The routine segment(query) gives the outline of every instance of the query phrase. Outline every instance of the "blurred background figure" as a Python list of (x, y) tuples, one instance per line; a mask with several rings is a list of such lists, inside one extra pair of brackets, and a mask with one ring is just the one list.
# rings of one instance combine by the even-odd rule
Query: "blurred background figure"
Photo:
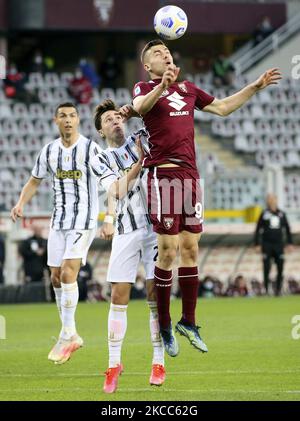
[(0, 284), (3, 284), (4, 282), (4, 272), (5, 254), (5, 244), (4, 239), (0, 233)]
[(93, 94), (92, 85), (88, 78), (87, 77), (83, 75), (81, 68), (77, 68), (75, 74), (74, 78), (71, 81), (69, 87), (69, 91), (72, 96), (76, 101), (77, 103), (84, 104), (89, 104), (92, 98)]
[(270, 17), (266, 16), (265, 16), (261, 22), (257, 26), (253, 34), (254, 46), (259, 44), (261, 42), (267, 37), (274, 31), (274, 29), (271, 23)]
[(78, 277), (79, 298), (80, 301), (86, 301), (88, 296), (88, 291), (89, 285), (92, 281), (93, 277), (93, 271), (92, 267), (88, 261), (87, 261), (85, 266), (82, 266), (79, 272)]
[(232, 284), (229, 285), (225, 293), (225, 296), (232, 297), (245, 297), (249, 295), (247, 284), (245, 279), (242, 275), (238, 275), (234, 280)]
[(208, 276), (206, 276), (200, 284), (199, 291), (199, 296), (210, 298), (214, 296), (214, 281), (212, 277)]
[(233, 85), (234, 77), (234, 73), (235, 69), (232, 63), (226, 58), (224, 54), (219, 54), (215, 61), (214, 61), (212, 66), (213, 78), (214, 85), (217, 87), (226, 86), (231, 86)]
[(115, 89), (117, 86), (117, 80), (121, 72), (120, 66), (116, 56), (114, 53), (109, 53), (107, 57), (100, 67), (100, 73), (103, 80), (103, 86), (107, 88), (111, 88)]
[(30, 72), (39, 73), (43, 74), (47, 72), (51, 72), (53, 71), (55, 66), (55, 62), (54, 58), (49, 56), (45, 57), (43, 55), (41, 51), (42, 50), (37, 49), (34, 53), (30, 67)]
[(27, 76), (23, 73), (18, 71), (17, 67), (13, 62), (9, 67), (7, 73), (6, 78), (3, 83), (4, 83), (4, 90), (5, 94), (8, 99), (13, 99), (21, 101), (28, 103), (31, 99), (30, 94), (26, 89), (25, 85), (27, 81)]
[(283, 277), (284, 261), (284, 250), (285, 242), (287, 242), (289, 251), (292, 250), (292, 237), (289, 224), (285, 213), (277, 207), (277, 197), (273, 194), (268, 194), (266, 201), (267, 207), (262, 213), (258, 221), (255, 233), (255, 244), (257, 251), (262, 251), (263, 255), (264, 281), (265, 291), (268, 295), (269, 282), (269, 278), (272, 260), (274, 259), (277, 269), (277, 278), (276, 282), (275, 295), (278, 296), (281, 294), (281, 290)]
[(80, 59), (79, 66), (81, 70), (84, 77), (88, 79), (91, 84), (93, 88), (99, 88), (100, 82), (100, 78), (95, 69), (95, 66), (91, 63), (85, 58), (81, 58), (83, 59)]
[(26, 283), (31, 282), (41, 282), (44, 277), (44, 271), (47, 267), (47, 241), (42, 237), (41, 233), (41, 229), (38, 225), (34, 225), (32, 228), (33, 235), (29, 238), (21, 242), (19, 248), (19, 252), (23, 259), (23, 265)]

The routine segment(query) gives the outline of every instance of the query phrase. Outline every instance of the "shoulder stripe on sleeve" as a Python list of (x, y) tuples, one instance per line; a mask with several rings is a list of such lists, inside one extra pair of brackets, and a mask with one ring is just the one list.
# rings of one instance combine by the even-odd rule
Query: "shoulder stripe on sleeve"
[(85, 161), (86, 171), (87, 187), (88, 199), (88, 204), (87, 215), (85, 225), (85, 226), (86, 231), (89, 227), (91, 212), (91, 202), (90, 183), (91, 175), (90, 171), (89, 158), (90, 150), (92, 142), (90, 139), (89, 141), (86, 148), (86, 157)]
[[(62, 229), (63, 229), (63, 224), (65, 217), (66, 211), (65, 207), (66, 203), (66, 196), (64, 187), (64, 183), (63, 179), (60, 179), (59, 183), (60, 185), (62, 197), (62, 203), (61, 208), (62, 206), (62, 211), (59, 223), (59, 228)], [(62, 169), (62, 148), (59, 148), (58, 161), (58, 168)]]
[[(73, 216), (70, 229), (73, 230), (75, 227), (77, 217), (79, 212), (78, 210), (80, 199), (79, 189), (79, 185), (78, 181), (74, 176), (73, 181), (75, 198), (73, 210)], [(75, 171), (76, 171), (76, 162), (77, 150), (77, 146), (73, 149), (72, 154), (72, 170)]]

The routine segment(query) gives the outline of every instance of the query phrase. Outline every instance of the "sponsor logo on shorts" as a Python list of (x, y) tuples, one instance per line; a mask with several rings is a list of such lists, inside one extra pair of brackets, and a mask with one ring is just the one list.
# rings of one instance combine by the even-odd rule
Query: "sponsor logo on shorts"
[(62, 170), (58, 168), (56, 174), (56, 178), (61, 179), (68, 179), (66, 178), (73, 179), (81, 179), (82, 177), (82, 172), (79, 170), (67, 170), (69, 171)]
[(164, 217), (163, 220), (163, 224), (165, 228), (169, 230), (170, 229), (171, 229), (174, 223), (174, 218), (172, 217)]

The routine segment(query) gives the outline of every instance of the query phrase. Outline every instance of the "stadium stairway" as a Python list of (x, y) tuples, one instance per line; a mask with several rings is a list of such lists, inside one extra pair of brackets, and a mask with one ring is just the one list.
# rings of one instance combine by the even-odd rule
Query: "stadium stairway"
[(225, 149), (221, 142), (214, 139), (208, 135), (202, 135), (195, 138), (199, 144), (201, 153), (201, 154), (206, 155), (212, 154), (216, 156), (218, 160), (222, 165), (224, 167), (228, 169), (235, 169), (243, 167), (245, 165), (245, 161), (234, 152), (233, 150)]

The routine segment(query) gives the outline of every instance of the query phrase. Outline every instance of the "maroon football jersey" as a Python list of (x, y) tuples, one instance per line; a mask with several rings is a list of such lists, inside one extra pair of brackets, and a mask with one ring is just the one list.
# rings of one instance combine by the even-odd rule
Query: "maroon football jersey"
[[(196, 163), (194, 139), (194, 108), (201, 109), (212, 102), (215, 98), (188, 81), (174, 83), (162, 93), (161, 97), (154, 106), (143, 118), (144, 123), (146, 128), (149, 133), (149, 152), (146, 156), (143, 165), (146, 167), (156, 166), (165, 163), (173, 163), (178, 165), (192, 168), (196, 168)], [(133, 99), (147, 94), (161, 82), (161, 79), (157, 79), (147, 82), (140, 82), (135, 85), (133, 92)]]

